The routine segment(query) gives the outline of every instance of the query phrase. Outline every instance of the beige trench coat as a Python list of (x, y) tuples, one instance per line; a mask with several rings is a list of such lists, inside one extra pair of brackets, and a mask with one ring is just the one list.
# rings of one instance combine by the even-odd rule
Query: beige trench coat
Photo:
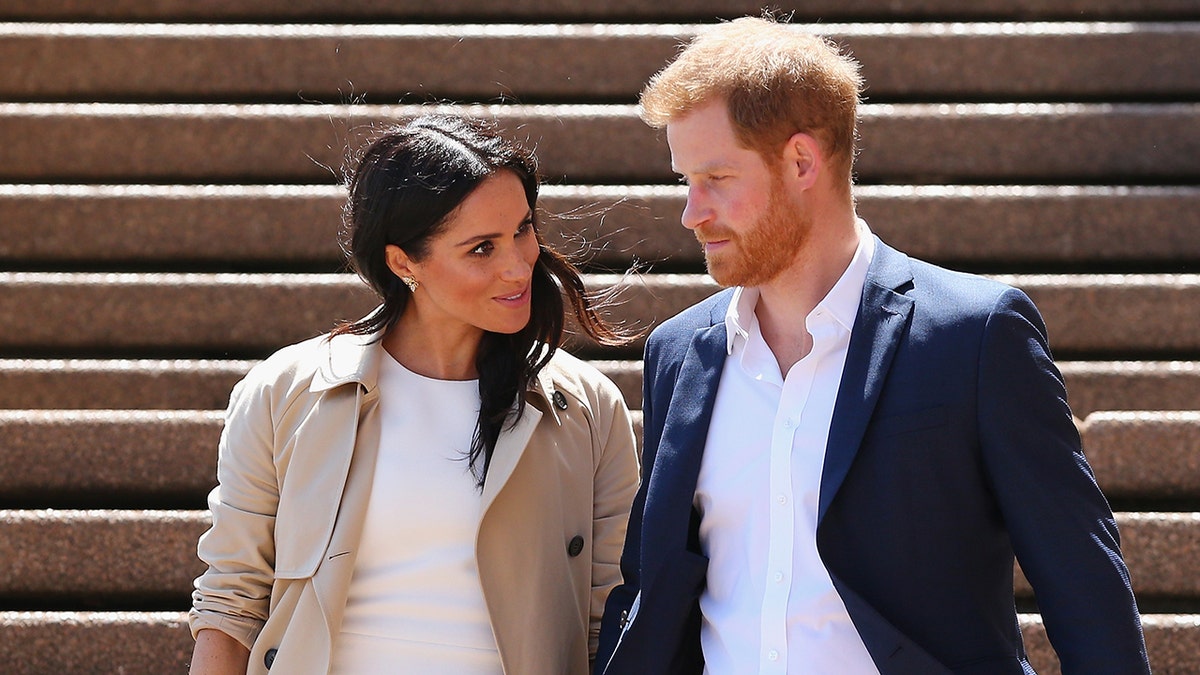
[[(210, 568), (196, 580), (190, 619), (193, 635), (205, 627), (224, 631), (250, 649), (249, 673), (289, 674), (327, 673), (342, 617), (368, 501), (379, 434), (377, 375), (383, 347), (358, 336), (319, 337), (284, 349), (257, 366), (234, 388), (219, 449), (218, 485), (209, 496), (213, 525), (201, 539), (197, 551)], [(620, 580), (619, 562), (629, 511), (638, 481), (637, 459), (629, 412), (617, 387), (590, 366), (560, 350), (527, 393), (523, 418), (498, 439), (483, 494), (483, 510), (476, 540), (476, 557), (483, 592), (504, 671), (511, 675), (588, 674), (606, 596)]]

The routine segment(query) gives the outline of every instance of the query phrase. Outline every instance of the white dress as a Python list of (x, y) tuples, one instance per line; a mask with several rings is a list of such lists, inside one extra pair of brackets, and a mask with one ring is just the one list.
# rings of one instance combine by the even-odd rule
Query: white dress
[(339, 675), (412, 674), (496, 675), (503, 672), (480, 585), (475, 556), (475, 541), (481, 514), (481, 496), (466, 459), (474, 431), (479, 406), (478, 381), (435, 380), (415, 374), (391, 358), (383, 358), (379, 377), (381, 440), (370, 499), (340, 635), (335, 640), (331, 673)]

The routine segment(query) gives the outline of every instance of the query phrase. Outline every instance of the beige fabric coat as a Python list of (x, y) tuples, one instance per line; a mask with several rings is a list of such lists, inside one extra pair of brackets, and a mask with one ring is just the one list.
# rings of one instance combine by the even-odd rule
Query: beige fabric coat
[[(379, 434), (377, 374), (383, 348), (363, 337), (344, 335), (332, 339), (316, 338), (284, 349), (254, 368), (233, 390), (219, 449), (218, 487), (208, 497), (214, 523), (200, 541), (197, 551), (210, 568), (196, 580), (190, 622), (193, 635), (203, 628), (220, 629), (251, 649), (248, 672), (296, 674), (327, 673), (340, 626), (370, 490)], [(504, 670), (511, 675), (586, 674), (595, 651), (605, 598), (620, 579), (619, 562), (629, 511), (639, 477), (630, 415), (618, 389), (595, 369), (560, 350), (526, 395), (523, 419), (499, 437), (483, 492), (483, 513), (476, 540), (476, 556), (483, 591)], [(582, 537), (583, 550), (572, 556), (568, 550), (574, 538)]]

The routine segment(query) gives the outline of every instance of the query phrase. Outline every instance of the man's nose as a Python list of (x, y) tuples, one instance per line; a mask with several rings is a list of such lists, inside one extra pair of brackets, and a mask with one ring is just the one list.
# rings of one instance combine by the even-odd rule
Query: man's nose
[(686, 204), (681, 216), (681, 224), (686, 228), (690, 230), (694, 230), (699, 226), (711, 219), (711, 209), (707, 204), (702, 193), (695, 187), (689, 187)]

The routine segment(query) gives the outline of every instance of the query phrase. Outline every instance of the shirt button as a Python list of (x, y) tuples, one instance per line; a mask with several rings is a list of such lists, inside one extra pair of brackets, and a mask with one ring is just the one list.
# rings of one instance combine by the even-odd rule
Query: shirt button
[(777, 496), (776, 500), (779, 505), (786, 505), (788, 500), (787, 495), (781, 494)]
[(774, 581), (777, 582), (782, 582), (784, 578), (784, 574), (781, 572), (776, 572), (774, 575)]
[(769, 660), (773, 662), (778, 660), (779, 654), (777, 650), (772, 649), (768, 651), (767, 656)]
[(796, 426), (795, 421), (789, 417), (784, 422), (784, 427), (788, 429), (792, 429)]

